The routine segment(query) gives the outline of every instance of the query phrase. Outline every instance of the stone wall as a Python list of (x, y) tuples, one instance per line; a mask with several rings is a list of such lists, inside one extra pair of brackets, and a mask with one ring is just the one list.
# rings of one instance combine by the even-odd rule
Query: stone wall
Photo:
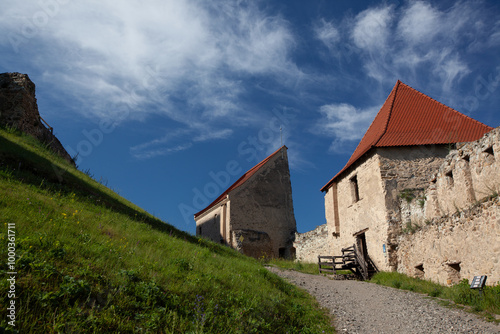
[[(270, 238), (272, 245), (272, 253), (267, 255), (274, 257), (293, 257), (293, 240), (296, 230), (296, 224), (294, 215), (290, 175), (286, 150), (284, 147), (281, 153), (276, 154), (249, 179), (242, 185), (232, 191), (229, 195), (231, 206), (229, 214), (230, 225), (232, 230), (249, 230), (266, 233)], [(233, 239), (233, 246), (236, 241)]]
[(498, 198), (499, 184), (499, 168), (496, 156), (500, 146), (500, 128), (496, 128), (477, 141), (457, 145), (457, 149), (450, 152), (431, 178), (424, 195), (415, 191), (411, 201), (400, 199), (401, 221), (401, 232), (398, 238), (397, 270), (408, 275), (432, 280), (444, 284), (454, 284), (465, 278), (471, 280), (474, 275), (488, 275), (488, 283), (493, 284), (500, 281), (500, 268), (499, 264), (500, 248), (500, 206)]
[[(368, 254), (380, 270), (397, 270), (399, 263), (398, 254), (399, 235), (423, 225), (428, 211), (434, 210), (432, 203), (435, 201), (426, 191), (434, 174), (449, 160), (450, 147), (443, 145), (428, 145), (430, 146), (377, 148), (347, 171), (330, 187), (325, 195), (325, 210), (333, 254), (339, 256), (341, 248), (351, 246), (355, 242), (357, 233), (361, 232), (365, 234)], [(483, 145), (482, 150), (496, 151), (496, 145), (490, 150), (491, 145)], [(485, 165), (478, 162), (469, 153), (471, 164)], [(491, 162), (487, 168), (493, 168)]]
[(234, 240), (234, 248), (244, 254), (256, 258), (267, 258), (273, 254), (273, 243), (271, 239), (267, 233), (261, 231), (257, 231), (245, 229), (240, 230), (232, 230), (232, 240)]
[[(389, 268), (396, 271), (397, 265), (397, 253), (396, 251), (398, 243), (397, 238), (401, 232), (402, 224), (406, 224), (409, 217), (402, 217), (402, 205), (405, 194), (410, 194), (416, 197), (421, 196), (424, 188), (428, 186), (428, 181), (443, 162), (448, 152), (448, 148), (444, 145), (428, 145), (424, 146), (398, 147), (377, 148), (376, 152), (379, 157), (380, 165), (380, 170), (384, 191), (383, 196), (385, 196), (385, 208), (387, 215), (387, 236), (386, 245), (387, 251), (386, 255)], [(409, 215), (416, 215), (415, 211)]]
[(421, 225), (416, 227), (416, 231), (402, 234), (399, 238), (398, 255), (398, 271), (407, 275), (431, 280), (441, 284), (449, 285), (457, 283), (462, 279), (470, 280), (477, 275), (488, 275), (487, 284), (491, 285), (500, 283), (500, 202), (498, 197), (492, 199), (462, 211), (458, 211), (452, 215), (427, 220)]
[(294, 216), (291, 183), (286, 149), (284, 146), (281, 151), (276, 153), (247, 180), (242, 184), (230, 191), (226, 198), (195, 218), (197, 227), (197, 234), (217, 242), (225, 243), (246, 255), (258, 258), (263, 257), (282, 257), (291, 258), (295, 256), (293, 241), (296, 230), (296, 224)]
[(224, 242), (223, 237), (221, 230), (222, 210), (223, 212), (222, 206), (217, 206), (205, 214), (196, 221), (196, 235), (202, 236), (211, 240), (218, 243)]
[(47, 128), (42, 121), (39, 113), (35, 96), (35, 85), (26, 74), (16, 73), (2, 73), (0, 76), (0, 125), (15, 128), (36, 138), (42, 142), (47, 144), (52, 150), (64, 158), (69, 162), (74, 163), (70, 156), (59, 141), (52, 132), (52, 128)]
[(329, 188), (325, 195), (325, 205), (329, 202), (337, 203), (337, 209), (334, 204), (332, 209), (326, 212), (326, 217), (332, 248), (331, 255), (341, 255), (341, 249), (353, 245), (356, 241), (355, 234), (365, 230), (367, 249), (369, 255), (379, 268), (387, 270), (387, 255), (384, 251), (387, 240), (387, 213), (385, 207), (384, 189), (381, 177), (379, 156), (373, 153), (344, 173), (336, 184)]
[(496, 128), (477, 141), (457, 145), (457, 150), (453, 150), (448, 156), (446, 160), (440, 167), (430, 183), (426, 196), (429, 201), (426, 211), (426, 218), (430, 219), (444, 215), (448, 215), (467, 207), (491, 195), (500, 191), (500, 165), (497, 156), (500, 151), (500, 128)]
[(295, 248), (296, 252), (296, 260), (303, 262), (314, 263), (318, 261), (318, 255), (331, 255), (331, 250), (330, 241), (328, 235), (328, 228), (327, 223), (319, 226), (315, 229), (311, 231), (304, 233), (295, 233), (295, 240), (293, 244)]

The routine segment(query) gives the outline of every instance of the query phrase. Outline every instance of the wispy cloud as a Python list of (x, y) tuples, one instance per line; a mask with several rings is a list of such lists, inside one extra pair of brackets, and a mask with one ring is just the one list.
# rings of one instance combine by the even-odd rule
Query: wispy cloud
[(387, 48), (387, 44), (390, 33), (390, 27), (393, 18), (392, 7), (388, 6), (389, 7), (380, 7), (366, 10), (357, 15), (352, 31), (352, 39), (357, 47), (370, 53), (377, 53), (384, 52)]
[(233, 132), (231, 129), (216, 130), (212, 131), (200, 125), (198, 129), (191, 129), (185, 128), (169, 131), (163, 136), (161, 137), (142, 144), (136, 145), (130, 148), (131, 155), (137, 158), (144, 159), (153, 158), (158, 156), (167, 155), (191, 148), (195, 143), (213, 140), (227, 139)]
[(344, 103), (339, 104), (335, 104), (323, 105), (319, 110), (321, 117), (315, 126), (315, 131), (319, 131), (323, 135), (334, 138), (329, 150), (332, 152), (345, 153), (342, 148), (346, 142), (350, 142), (360, 140), (373, 119), (379, 108), (375, 107), (364, 109), (358, 109), (352, 105)]
[(164, 147), (151, 149), (140, 151), (141, 150), (136, 150), (135, 147), (131, 148), (132, 154), (135, 158), (142, 159), (148, 159), (160, 156), (168, 155), (181, 151), (188, 149), (192, 147), (192, 143), (186, 143), (186, 144), (174, 146), (175, 147)]
[(358, 64), (357, 76), (349, 79), (356, 85), (378, 93), (364, 95), (370, 98), (362, 102), (364, 106), (371, 104), (375, 107), (366, 109), (352, 105), (353, 101), (324, 105), (319, 109), (320, 117), (318, 124), (322, 134), (333, 138), (332, 151), (342, 143), (359, 140), (380, 107), (390, 88), (399, 79), (419, 89), (427, 88), (429, 94), (446, 97), (441, 102), (457, 105), (462, 98), (460, 90), (461, 85), (479, 65), (471, 61), (470, 52), (483, 52), (486, 47), (498, 45), (500, 33), (500, 25), (496, 19), (488, 15), (487, 9), (483, 2), (460, 1), (448, 8), (444, 8), (428, 1), (412, 1), (402, 5), (386, 4), (368, 8), (353, 17), (346, 15), (338, 26), (324, 19), (315, 24), (315, 37), (323, 42), (334, 56), (338, 57), (338, 45), (345, 44), (350, 45), (344, 48), (350, 63)]
[(341, 38), (341, 34), (335, 25), (331, 22), (326, 21), (325, 19), (321, 19), (314, 27), (315, 37), (318, 39), (331, 51), (335, 50)]
[[(221, 117), (237, 120), (245, 117), (245, 107), (241, 101), (247, 91), (241, 79), (253, 75), (264, 76), (281, 86), (286, 78), (297, 76), (300, 72), (290, 58), (295, 42), (287, 21), (279, 15), (268, 15), (252, 2), (219, 1), (201, 4), (196, 1), (151, 1), (145, 2), (125, 1), (118, 4), (110, 0), (95, 1), (54, 3), (51, 15), (46, 15), (46, 8), (36, 1), (9, 2), (4, 4), (0, 16), (0, 28), (4, 33), (0, 40), (0, 46), (4, 48), (16, 48), (20, 58), (35, 55), (31, 60), (33, 65), (45, 69), (46, 77), (63, 89), (62, 98), (74, 100), (74, 109), (90, 117), (118, 119), (142, 119), (151, 113), (165, 115), (184, 129), (205, 128), (207, 133), (230, 133), (219, 127)], [(33, 27), (33, 37), (22, 34), (27, 24)], [(47, 16), (44, 22), (37, 24), (36, 17)], [(201, 135), (198, 140), (211, 139), (206, 135)], [(12, 40), (16, 38), (20, 41), (13, 45)], [(128, 110), (124, 118), (123, 107)]]

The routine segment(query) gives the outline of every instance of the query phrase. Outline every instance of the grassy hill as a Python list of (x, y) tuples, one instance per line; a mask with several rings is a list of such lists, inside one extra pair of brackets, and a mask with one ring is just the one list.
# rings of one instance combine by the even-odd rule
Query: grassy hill
[[(267, 271), (258, 261), (244, 256), (228, 248), (182, 232), (150, 215), (92, 179), (49, 151), (36, 140), (9, 129), (0, 129), (0, 254), (2, 265), (0, 269), (0, 332), (39, 333), (275, 333), (332, 333), (331, 320), (310, 296)], [(10, 311), (3, 306), (11, 305), (13, 299), (15, 308), (15, 328), (8, 324)], [(10, 268), (7, 264), (9, 257), (9, 243), (15, 243), (15, 260)], [(13, 287), (7, 279), (12, 276), (16, 279)]]

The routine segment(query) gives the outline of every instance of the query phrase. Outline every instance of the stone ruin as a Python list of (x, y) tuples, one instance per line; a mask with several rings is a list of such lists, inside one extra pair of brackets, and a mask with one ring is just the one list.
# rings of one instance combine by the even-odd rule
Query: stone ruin
[(0, 125), (14, 128), (19, 130), (34, 137), (48, 146), (52, 150), (70, 163), (75, 164), (73, 160), (53, 133), (53, 128), (40, 116), (35, 95), (35, 85), (26, 74), (15, 73), (4, 73), (0, 74)]

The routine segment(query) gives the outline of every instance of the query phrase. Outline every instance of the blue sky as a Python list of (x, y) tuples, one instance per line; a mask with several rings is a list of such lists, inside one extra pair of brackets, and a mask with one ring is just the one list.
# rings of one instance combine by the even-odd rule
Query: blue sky
[(305, 232), (325, 223), (323, 194), (318, 190), (342, 168), (398, 79), (418, 90), (494, 128), (500, 124), (500, 5), (495, 1), (307, 1), (120, 1), (80, 1), (60, 0), (12, 1), (2, 0), (0, 15), (0, 72), (26, 72), (36, 85), (39, 110), (72, 156), (79, 152), (78, 165), (131, 201), (180, 229), (195, 234), (195, 224), (192, 215), (214, 199), (242, 174), (280, 146), (280, 125), (284, 143), (288, 148), (297, 231)]

